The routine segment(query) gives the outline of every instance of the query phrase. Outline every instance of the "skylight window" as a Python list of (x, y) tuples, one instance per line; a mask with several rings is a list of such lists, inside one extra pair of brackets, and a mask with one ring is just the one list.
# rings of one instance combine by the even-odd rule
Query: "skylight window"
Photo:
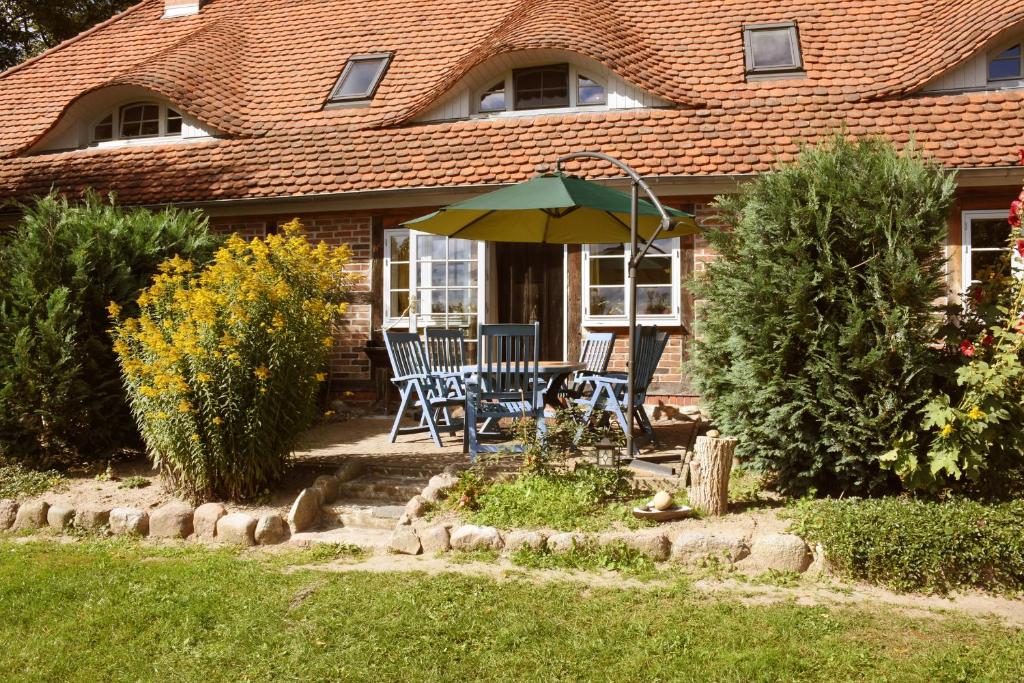
[(1024, 76), (1024, 68), (1022, 68), (1022, 47), (1021, 42), (1007, 48), (990, 59), (988, 65), (988, 81), (1009, 80), (1018, 80)]
[(354, 55), (347, 62), (330, 96), (330, 102), (347, 102), (367, 100), (372, 98), (384, 74), (391, 59), (391, 54)]
[(747, 74), (792, 74), (801, 72), (803, 67), (797, 26), (791, 22), (784, 23), (764, 24), (745, 26), (743, 30), (746, 65)]

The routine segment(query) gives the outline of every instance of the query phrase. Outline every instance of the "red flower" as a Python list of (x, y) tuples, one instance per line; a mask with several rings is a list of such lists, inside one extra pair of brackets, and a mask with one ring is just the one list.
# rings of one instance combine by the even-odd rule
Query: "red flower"
[(975, 355), (975, 347), (971, 340), (966, 339), (961, 342), (960, 346), (960, 350), (961, 354), (967, 357), (971, 357)]
[(987, 347), (993, 345), (995, 340), (993, 334), (987, 334), (982, 340), (982, 345)]
[(1011, 203), (1010, 212), (1007, 219), (1010, 225), (1016, 228), (1021, 226), (1020, 210), (1023, 203), (1019, 200), (1015, 200)]
[(971, 290), (971, 296), (977, 306), (983, 302), (985, 295), (984, 289), (980, 286), (974, 286)]
[(1024, 147), (1020, 147), (1022, 148), (1018, 148), (1017, 152), (1018, 156), (1018, 163), (1024, 165)]
[(1023, 260), (1024, 258), (1024, 239), (1018, 239), (1016, 242), (1016, 248), (1018, 253)]

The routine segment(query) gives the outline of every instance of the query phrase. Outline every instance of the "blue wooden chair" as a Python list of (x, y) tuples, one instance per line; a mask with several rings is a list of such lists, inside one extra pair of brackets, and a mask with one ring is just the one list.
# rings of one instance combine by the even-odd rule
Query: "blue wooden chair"
[(585, 367), (578, 372), (569, 385), (560, 392), (560, 396), (569, 401), (574, 401), (592, 392), (595, 378), (605, 374), (613, 351), (616, 336), (614, 332), (589, 333), (583, 342), (578, 362)]
[(431, 373), (442, 380), (445, 387), (451, 395), (464, 399), (465, 395), (465, 385), (463, 368), (466, 364), (466, 343), (462, 329), (432, 328), (426, 328), (424, 332), (424, 340), (426, 348), (427, 360)]
[(634, 441), (635, 447), (643, 443), (655, 443), (655, 434), (644, 406), (647, 392), (668, 341), (668, 332), (658, 332), (656, 327), (637, 326), (637, 346), (635, 374), (635, 395), (633, 405), (627, 406), (627, 378), (625, 373), (608, 373), (593, 378), (594, 390), (589, 396), (579, 398), (574, 401), (584, 408), (583, 423), (577, 434), (578, 441), (596, 411), (606, 411), (605, 418), (609, 415), (614, 416), (624, 433), (628, 428), (626, 413), (631, 410), (643, 433), (643, 438)]
[[(442, 444), (439, 433), (440, 419), (444, 419), (443, 425), (452, 436), (456, 435), (456, 426), (450, 415), (449, 408), (463, 403), (463, 398), (450, 396), (441, 377), (435, 376), (430, 370), (423, 344), (417, 334), (405, 332), (384, 332), (384, 339), (393, 372), (392, 380), (399, 389), (401, 399), (400, 406), (390, 433), (391, 443), (395, 442), (398, 435), (429, 432), (436, 446), (440, 448)], [(419, 409), (419, 424), (415, 426), (402, 426), (401, 422), (408, 412)]]
[(474, 463), (479, 452), (497, 452), (517, 449), (504, 446), (480, 444), (479, 422), (494, 423), (503, 418), (531, 418), (537, 421), (539, 431), (545, 429), (544, 417), (543, 387), (538, 381), (539, 341), (539, 322), (531, 325), (490, 324), (480, 326), (477, 345), (477, 374), (466, 382), (466, 412), (464, 438), (464, 452), (469, 452)]

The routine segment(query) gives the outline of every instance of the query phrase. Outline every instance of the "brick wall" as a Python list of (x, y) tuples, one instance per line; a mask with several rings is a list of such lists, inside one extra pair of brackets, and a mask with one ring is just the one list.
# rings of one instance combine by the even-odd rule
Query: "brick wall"
[[(370, 362), (360, 350), (370, 336), (371, 326), (370, 286), (371, 254), (371, 220), (368, 215), (333, 213), (329, 214), (304, 214), (298, 216), (306, 233), (314, 243), (322, 241), (332, 245), (349, 244), (352, 250), (352, 259), (346, 271), (357, 274), (361, 278), (354, 288), (354, 300), (345, 319), (336, 331), (336, 342), (330, 358), (331, 379), (343, 388), (365, 386), (370, 380)], [(290, 216), (261, 219), (249, 217), (241, 218), (216, 218), (211, 220), (212, 229), (224, 233), (237, 233), (247, 238), (263, 236), (294, 218)]]

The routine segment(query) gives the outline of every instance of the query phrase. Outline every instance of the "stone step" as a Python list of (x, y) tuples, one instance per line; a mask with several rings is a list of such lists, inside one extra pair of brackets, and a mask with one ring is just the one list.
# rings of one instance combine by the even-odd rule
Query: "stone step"
[(342, 505), (324, 506), (323, 511), (322, 523), (326, 526), (334, 526), (329, 522), (334, 521), (341, 527), (389, 530), (393, 529), (404, 510), (404, 505), (378, 505), (371, 501), (360, 501), (359, 505), (350, 500)]
[(407, 501), (421, 492), (430, 480), (421, 478), (394, 476), (370, 476), (364, 475), (340, 484), (336, 504), (346, 504), (350, 501), (371, 501), (375, 504), (387, 503), (404, 506)]
[(296, 533), (291, 536), (289, 543), (302, 547), (309, 547), (316, 544), (327, 543), (343, 545), (352, 545), (372, 554), (380, 554), (388, 552), (390, 546), (392, 531), (390, 530), (344, 527), (334, 529)]

